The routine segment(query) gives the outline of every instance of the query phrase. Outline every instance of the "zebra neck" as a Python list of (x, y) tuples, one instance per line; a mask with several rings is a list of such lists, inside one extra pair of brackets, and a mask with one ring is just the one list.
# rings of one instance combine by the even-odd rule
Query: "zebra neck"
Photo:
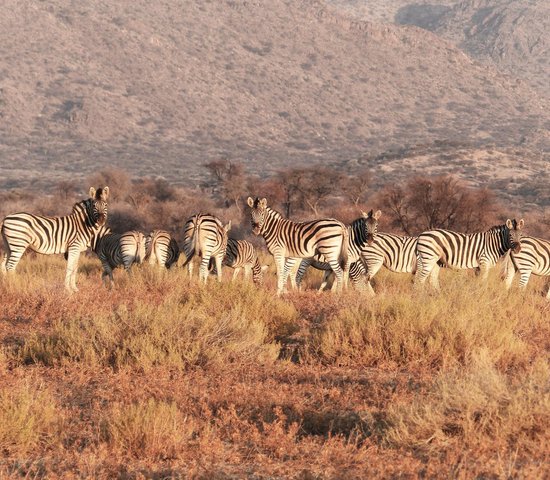
[(95, 226), (95, 223), (92, 218), (92, 206), (90, 200), (84, 200), (74, 205), (73, 210), (72, 216), (79, 218), (82, 222), (89, 230), (93, 230)]
[(510, 248), (508, 240), (508, 236), (506, 234), (506, 228), (503, 224), (502, 226), (493, 227), (487, 232), (488, 236), (492, 239), (492, 243), (495, 245), (499, 257), (504, 255)]
[(284, 225), (294, 225), (294, 223), (290, 220), (283, 218), (280, 213), (268, 207), (266, 210), (265, 220), (260, 233), (263, 236), (267, 243), (270, 243), (277, 235), (277, 231)]

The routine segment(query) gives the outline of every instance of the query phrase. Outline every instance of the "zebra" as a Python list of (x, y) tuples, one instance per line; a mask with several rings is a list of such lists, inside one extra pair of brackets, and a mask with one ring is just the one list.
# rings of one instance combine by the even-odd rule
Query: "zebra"
[[(234, 269), (233, 278), (234, 281), (243, 268), (245, 280), (249, 280), (251, 273), (254, 284), (259, 285), (263, 285), (263, 273), (267, 268), (267, 266), (261, 266), (257, 253), (252, 243), (245, 240), (236, 240), (228, 237), (226, 254), (223, 260), (223, 265)], [(209, 266), (213, 269), (213, 273), (217, 272), (213, 261), (211, 258)]]
[(91, 249), (95, 252), (102, 264), (103, 269), (102, 276), (103, 282), (106, 286), (109, 278), (109, 288), (114, 285), (113, 270), (122, 265), (129, 274), (131, 267), (134, 263), (141, 264), (145, 257), (145, 238), (142, 232), (134, 231), (130, 231), (120, 234), (111, 233), (110, 229), (102, 226), (92, 241)]
[(439, 290), (438, 274), (441, 266), (458, 269), (475, 268), (481, 271), (483, 280), (487, 280), (489, 268), (495, 265), (498, 260), (510, 250), (516, 253), (520, 252), (522, 245), (522, 231), (524, 224), (523, 218), (519, 221), (508, 219), (504, 225), (495, 226), (486, 231), (469, 234), (460, 233), (439, 229), (424, 232), (419, 235), (417, 243), (417, 255), (418, 263), (415, 281), (421, 286), (429, 275), (432, 286)]
[[(347, 247), (348, 257), (348, 261), (352, 264), (359, 261), (366, 247), (373, 244), (377, 235), (378, 221), (381, 216), (381, 212), (379, 209), (375, 214), (372, 209), (367, 213), (361, 211), (361, 217), (355, 220), (347, 227), (348, 233), (348, 243)], [(295, 282), (298, 287), (309, 265), (317, 269), (326, 271), (319, 289), (320, 292), (325, 288), (332, 271), (331, 266), (326, 262), (321, 261), (321, 259), (318, 255), (310, 259), (306, 259), (302, 260), (296, 273), (296, 278)], [(358, 286), (358, 281), (353, 283)]]
[[(373, 278), (383, 266), (389, 270), (396, 273), (409, 273), (416, 274), (417, 262), (416, 248), (418, 237), (412, 236), (405, 236), (386, 233), (378, 233), (374, 239), (372, 245), (365, 245), (361, 252), (361, 260), (351, 263), (349, 272), (351, 283), (357, 288), (361, 290), (366, 290), (369, 294), (373, 295), (374, 291), (370, 282)], [(325, 269), (323, 263), (320, 269)]]
[(75, 204), (70, 215), (61, 217), (48, 217), (21, 212), (9, 215), (4, 218), (0, 228), (5, 251), (1, 267), (3, 273), (15, 270), (23, 254), (28, 248), (40, 254), (55, 254), (66, 253), (67, 265), (65, 280), (65, 288), (70, 292), (77, 292), (76, 278), (80, 253), (88, 248), (99, 227), (105, 225), (107, 218), (107, 200), (109, 196), (109, 187), (97, 188), (90, 187), (89, 198)]
[[(519, 284), (520, 288), (525, 289), (529, 281), (531, 274), (539, 276), (550, 276), (550, 241), (528, 236), (523, 236), (521, 242), (521, 251), (517, 252), (510, 252), (505, 261), (504, 268), (504, 276), (507, 289), (510, 288), (515, 275), (519, 270), (520, 276)], [(550, 285), (545, 299), (550, 300)]]
[(267, 206), (267, 199), (248, 197), (247, 202), (251, 210), (251, 220), (253, 233), (264, 237), (269, 252), (274, 256), (277, 272), (277, 294), (281, 294), (285, 289), (288, 274), (298, 259), (303, 258), (311, 258), (320, 253), (336, 274), (337, 289), (341, 290), (342, 286), (347, 283), (348, 263), (348, 231), (345, 225), (334, 219), (322, 219), (299, 223), (283, 218), (281, 214)]
[(173, 264), (177, 264), (180, 254), (180, 250), (177, 241), (173, 238), (171, 236), (169, 232), (162, 230), (154, 230), (145, 239), (146, 251), (145, 260), (148, 260), (149, 264), (152, 265), (158, 264), (159, 266), (163, 266), (169, 269)]
[(214, 258), (218, 281), (222, 281), (222, 271), (221, 273), (222, 262), (226, 252), (228, 237), (228, 232), (231, 227), (231, 222), (224, 226), (222, 222), (216, 217), (210, 214), (197, 214), (188, 219), (184, 227), (184, 237), (183, 250), (186, 256), (186, 260), (182, 267), (188, 266), (189, 274), (192, 275), (191, 261), (195, 254), (201, 256), (201, 263), (199, 273), (199, 281), (206, 283), (208, 275), (208, 269), (211, 258)]

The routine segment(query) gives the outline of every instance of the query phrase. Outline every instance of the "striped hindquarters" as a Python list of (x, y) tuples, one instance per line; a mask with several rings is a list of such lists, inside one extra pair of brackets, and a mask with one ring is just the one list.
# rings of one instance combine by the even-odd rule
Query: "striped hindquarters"
[(224, 256), (227, 244), (227, 231), (230, 227), (224, 227), (223, 223), (215, 216), (208, 214), (197, 214), (190, 218), (186, 223), (184, 227), (184, 237), (183, 250), (188, 259), (195, 255), (203, 256), (204, 252), (208, 252), (208, 256)]
[(529, 280), (531, 274), (539, 276), (550, 276), (550, 242), (539, 238), (524, 236), (521, 242), (521, 249), (518, 253), (510, 252), (510, 257), (515, 270), (520, 272), (520, 287), (525, 287)]
[(95, 251), (103, 265), (112, 269), (122, 266), (128, 271), (134, 263), (142, 263), (145, 257), (145, 236), (140, 232), (134, 231), (130, 231), (122, 234), (108, 234), (99, 239), (96, 246)]
[(201, 256), (201, 264), (199, 274), (200, 279), (206, 282), (208, 275), (208, 268), (210, 263), (210, 259), (214, 258), (216, 262), (218, 281), (222, 280), (221, 271), (221, 266), (226, 250), (228, 237), (227, 234), (231, 226), (231, 222), (224, 226), (222, 222), (215, 216), (208, 214), (197, 214), (190, 218), (186, 223), (184, 227), (184, 238), (183, 249), (186, 256), (187, 257), (183, 266), (187, 264), (191, 275), (191, 260), (196, 255)]
[(162, 230), (155, 230), (146, 237), (146, 259), (148, 259), (150, 264), (157, 264), (160, 266), (164, 266), (168, 269), (178, 261), (180, 253), (179, 247), (175, 239), (171, 237), (169, 232)]

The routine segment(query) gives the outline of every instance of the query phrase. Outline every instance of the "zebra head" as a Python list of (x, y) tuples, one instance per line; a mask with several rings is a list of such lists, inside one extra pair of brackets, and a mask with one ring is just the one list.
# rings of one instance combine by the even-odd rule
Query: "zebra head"
[(252, 230), (255, 235), (259, 235), (261, 232), (265, 221), (267, 208), (267, 202), (266, 197), (260, 200), (257, 196), (255, 200), (251, 198), (253, 197), (248, 197), (247, 203), (251, 209), (251, 216)]
[(510, 249), (515, 253), (519, 253), (521, 250), (521, 240), (523, 235), (522, 231), (524, 224), (524, 220), (520, 218), (519, 222), (514, 219), (512, 220), (508, 219), (506, 222), (506, 231), (505, 229), (506, 240), (508, 244)]
[(109, 187), (105, 186), (106, 187), (96, 189), (92, 186), (89, 191), (91, 203), (91, 218), (95, 226), (102, 226), (106, 224), (107, 218), (107, 200), (109, 196)]
[(368, 245), (372, 245), (377, 234), (378, 220), (381, 215), (381, 211), (379, 210), (374, 213), (372, 209), (367, 213), (362, 211), (361, 214), (364, 221), (364, 234)]

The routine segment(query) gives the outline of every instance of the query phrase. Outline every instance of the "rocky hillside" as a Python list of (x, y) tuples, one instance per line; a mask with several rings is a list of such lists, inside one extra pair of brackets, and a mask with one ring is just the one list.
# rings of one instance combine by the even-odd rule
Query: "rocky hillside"
[(503, 148), (516, 145), (531, 148), (545, 148), (549, 106), (528, 85), (474, 61), (449, 42), (423, 29), (358, 21), (324, 3), (313, 0), (179, 2), (175, 0), (103, 2), (99, 0), (85, 2), (6, 0), (0, 22), (0, 159), (1, 186), (9, 187), (33, 184), (40, 188), (67, 176), (77, 178), (106, 165), (117, 165), (137, 175), (161, 175), (176, 183), (198, 182), (204, 162), (222, 156), (246, 162), (250, 171), (267, 172), (291, 164), (313, 161), (334, 165), (367, 154), (376, 154), (391, 149), (449, 140), (479, 145), (490, 143)]

